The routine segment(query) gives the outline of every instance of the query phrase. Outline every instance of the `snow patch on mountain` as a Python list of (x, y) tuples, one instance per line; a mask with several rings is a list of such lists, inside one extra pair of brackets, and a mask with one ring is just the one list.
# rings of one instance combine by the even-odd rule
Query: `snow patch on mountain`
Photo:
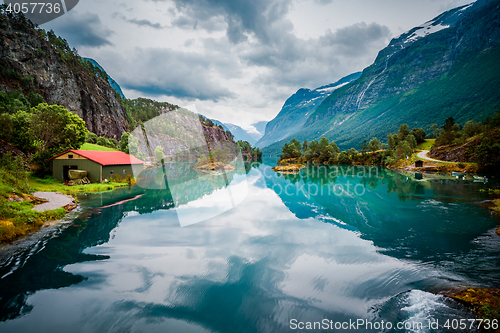
[(353, 81), (348, 81), (350, 82), (347, 82), (331, 87), (324, 88), (320, 89), (316, 89), (317, 92), (324, 93), (330, 93), (348, 84)]
[(466, 10), (471, 7), (474, 3), (470, 3), (472, 4), (467, 5), (459, 10), (461, 12)]
[(429, 35), (450, 27), (449, 25), (435, 24), (434, 20), (427, 22), (423, 25), (419, 27), (408, 37), (404, 43), (412, 42), (416, 40)]

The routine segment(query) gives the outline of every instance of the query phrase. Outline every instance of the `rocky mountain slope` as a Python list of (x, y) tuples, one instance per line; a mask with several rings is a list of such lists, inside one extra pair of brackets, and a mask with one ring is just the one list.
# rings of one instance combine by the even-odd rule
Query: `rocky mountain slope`
[(58, 38), (54, 34), (35, 30), (31, 23), (20, 18), (16, 19), (2, 14), (0, 18), (0, 64), (2, 71), (7, 74), (0, 77), (0, 90), (6, 91), (22, 89), (22, 78), (29, 76), (33, 77), (33, 88), (35, 92), (40, 94), (48, 102), (62, 105), (82, 118), (86, 123), (87, 128), (99, 136), (120, 139), (122, 133), (128, 130), (125, 112), (118, 96), (105, 78), (100, 77), (90, 68), (78, 61), (79, 57), (74, 54), (75, 50), (71, 50), (65, 41)]
[[(492, 1), (480, 0), (471, 5), (455, 8), (393, 39), (387, 47), (380, 51), (374, 63), (364, 70), (360, 78), (354, 82), (336, 90), (317, 107), (304, 124), (303, 128), (294, 135), (297, 139), (316, 139), (323, 136), (335, 141), (341, 149), (353, 147), (358, 148), (363, 139), (376, 137), (385, 142), (387, 134), (396, 131), (399, 124), (406, 123), (411, 127), (422, 127), (427, 131), (434, 122), (441, 126), (447, 117), (452, 116), (462, 125), (468, 120), (482, 121), (486, 116), (495, 113), (500, 107), (500, 26), (500, 1), (496, 0)], [(265, 149), (266, 153), (279, 151), (283, 141)]]
[[(121, 88), (117, 82), (112, 78), (108, 75), (108, 81), (111, 87), (120, 95), (122, 99), (125, 99), (126, 98)], [(99, 65), (99, 63), (93, 59), (89, 58), (83, 58), (86, 60), (90, 62), (95, 66), (99, 68), (100, 70), (105, 71), (103, 67)]]
[(314, 89), (301, 88), (295, 94), (288, 98), (277, 116), (266, 125), (265, 132), (262, 138), (256, 144), (257, 147), (266, 147), (278, 141), (288, 138), (292, 138), (294, 133), (298, 132), (302, 127), (308, 118), (318, 105), (335, 90), (349, 83), (354, 81), (360, 77), (361, 73), (355, 73), (341, 79), (334, 83)]
[(155, 158), (157, 147), (162, 147), (160, 148), (167, 160), (172, 159), (185, 159), (196, 160), (202, 156), (208, 156), (210, 150), (213, 154), (217, 151), (221, 152), (225, 150), (228, 153), (235, 154), (237, 146), (229, 132), (224, 131), (221, 127), (206, 119), (200, 119), (199, 115), (186, 109), (181, 108), (171, 112), (166, 112), (156, 117), (145, 122), (142, 126), (138, 126), (131, 134), (129, 138), (129, 143), (130, 153), (142, 159)]

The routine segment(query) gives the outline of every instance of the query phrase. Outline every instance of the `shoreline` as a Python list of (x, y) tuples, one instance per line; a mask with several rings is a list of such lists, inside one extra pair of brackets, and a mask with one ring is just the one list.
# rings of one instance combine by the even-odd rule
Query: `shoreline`
[[(454, 300), (464, 305), (481, 319), (488, 320), (492, 320), (500, 318), (500, 289), (492, 288), (485, 288), (472, 286), (470, 287), (453, 289), (444, 291), (439, 294)], [(500, 330), (496, 328), (495, 332), (499, 332)]]
[(59, 192), (45, 192), (37, 191), (31, 195), (35, 197), (45, 201), (36, 205), (31, 209), (40, 212), (55, 210), (60, 208), (64, 208), (68, 212), (76, 208), (77, 206), (76, 200), (73, 196), (65, 195)]
[(6, 199), (7, 203), (17, 210), (15, 216), (0, 221), (0, 225), (2, 232), (0, 239), (0, 247), (15, 243), (40, 232), (47, 227), (60, 224), (59, 222), (64, 220), (71, 211), (75, 210), (78, 206), (75, 194), (106, 192), (121, 188), (130, 185), (127, 183), (117, 183), (113, 182), (75, 186), (66, 186), (53, 180), (47, 181), (40, 179), (28, 177), (28, 184), (34, 191), (32, 194), (15, 192)]

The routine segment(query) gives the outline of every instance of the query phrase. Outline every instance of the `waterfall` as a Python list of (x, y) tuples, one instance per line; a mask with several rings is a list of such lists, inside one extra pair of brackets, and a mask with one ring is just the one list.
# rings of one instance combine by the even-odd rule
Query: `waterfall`
[(388, 62), (392, 54), (390, 55), (388, 55), (385, 62), (385, 66), (382, 72), (381, 72), (374, 77), (363, 90), (358, 96), (356, 104), (356, 108), (357, 106), (358, 110), (364, 97), (366, 92), (377, 78), (386, 71), (388, 66)]

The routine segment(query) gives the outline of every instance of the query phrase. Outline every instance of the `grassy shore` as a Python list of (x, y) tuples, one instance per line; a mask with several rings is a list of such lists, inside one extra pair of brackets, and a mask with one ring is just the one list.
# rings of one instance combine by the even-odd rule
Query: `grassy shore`
[(129, 184), (124, 182), (113, 182), (75, 186), (66, 186), (61, 183), (50, 178), (42, 179), (27, 174), (23, 175), (17, 174), (15, 175), (5, 170), (0, 170), (0, 244), (10, 242), (38, 230), (47, 222), (57, 220), (63, 218), (66, 213), (65, 208), (60, 208), (55, 210), (40, 212), (32, 210), (35, 205), (44, 202), (30, 194), (37, 191), (48, 192), (58, 192), (73, 195), (79, 193), (99, 192), (112, 190), (120, 187), (129, 186)]
[(420, 144), (415, 148), (418, 150), (430, 150), (435, 141), (435, 139), (425, 139), (425, 142), (424, 142)]
[(66, 212), (64, 208), (51, 211), (41, 212), (33, 211), (32, 207), (36, 204), (42, 201), (30, 195), (34, 190), (28, 183), (28, 176), (21, 161), (15, 159), (3, 157), (1, 161), (0, 176), (0, 243), (12, 241), (34, 231), (38, 230), (45, 222), (62, 218)]
[(85, 185), (80, 185), (68, 186), (56, 180), (51, 177), (47, 177), (43, 179), (35, 177), (32, 175), (27, 176), (27, 183), (34, 191), (51, 192), (59, 192), (65, 194), (76, 194), (81, 193), (100, 192), (114, 190), (114, 189), (131, 185), (135, 182), (129, 184), (123, 181), (119, 182), (110, 181), (105, 183), (97, 183)]
[(80, 150), (100, 151), (117, 151), (117, 149), (115, 149), (98, 145), (89, 143), (84, 143), (80, 148)]
[(58, 192), (72, 195), (78, 193), (108, 191), (117, 188), (132, 185), (133, 179), (130, 180), (130, 184), (126, 181), (84, 185), (76, 186), (67, 186), (49, 177), (43, 179), (37, 178), (26, 171), (26, 166), (22, 160), (8, 156), (4, 156), (0, 158), (0, 244), (13, 241), (35, 231), (39, 230), (46, 222), (57, 220), (63, 218), (66, 213), (65, 207), (50, 211), (38, 212), (31, 209), (36, 205), (44, 201), (31, 195), (35, 191), (49, 192)]

